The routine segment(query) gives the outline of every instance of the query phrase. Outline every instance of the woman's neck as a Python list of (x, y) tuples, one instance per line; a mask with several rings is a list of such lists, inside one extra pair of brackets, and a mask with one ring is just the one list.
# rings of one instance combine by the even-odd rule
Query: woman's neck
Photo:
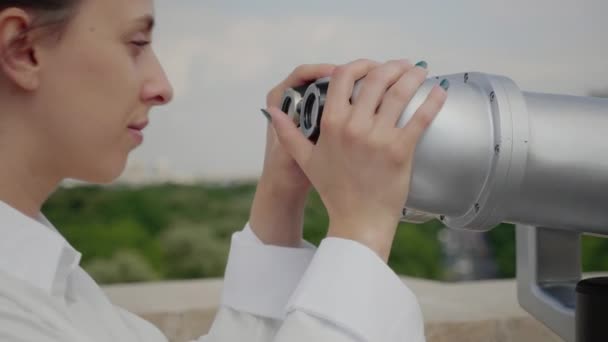
[(0, 200), (26, 215), (33, 218), (37, 218), (41, 210), (42, 205), (55, 190), (58, 184), (57, 182), (52, 182), (25, 170), (18, 174), (12, 173), (17, 170), (14, 168), (7, 170), (4, 166), (0, 172)]
[(60, 177), (55, 177), (51, 165), (46, 162), (52, 159), (47, 156), (38, 156), (32, 146), (31, 141), (14, 131), (4, 131), (0, 139), (0, 182), (0, 200), (30, 217), (36, 218), (40, 212), (42, 205), (55, 190), (61, 181)]

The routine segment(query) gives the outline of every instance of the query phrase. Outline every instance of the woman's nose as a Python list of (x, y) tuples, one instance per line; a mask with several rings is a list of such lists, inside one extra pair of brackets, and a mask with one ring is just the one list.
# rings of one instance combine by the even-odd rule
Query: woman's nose
[(143, 101), (151, 105), (164, 105), (169, 103), (173, 98), (173, 89), (169, 80), (168, 79), (166, 74), (161, 65), (157, 60), (154, 76), (155, 77), (151, 77), (149, 81), (144, 84), (143, 94)]
[(145, 86), (144, 91), (144, 101), (149, 104), (155, 106), (160, 105), (164, 105), (168, 103), (172, 100), (173, 96), (173, 89), (170, 83), (167, 78), (163, 72), (162, 77), (153, 82), (150, 82)]
[(147, 101), (152, 105), (163, 105), (167, 104), (172, 100), (173, 96), (173, 90), (171, 84), (167, 81), (158, 85), (156, 90), (152, 91), (153, 95)]

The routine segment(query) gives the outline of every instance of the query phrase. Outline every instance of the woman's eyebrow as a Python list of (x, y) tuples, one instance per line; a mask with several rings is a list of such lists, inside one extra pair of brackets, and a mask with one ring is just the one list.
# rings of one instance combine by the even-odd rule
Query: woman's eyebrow
[(145, 31), (150, 32), (153, 30), (155, 24), (155, 20), (153, 16), (154, 15), (148, 14), (145, 15), (140, 17), (134, 20), (137, 26), (140, 27), (138, 26), (144, 27)]

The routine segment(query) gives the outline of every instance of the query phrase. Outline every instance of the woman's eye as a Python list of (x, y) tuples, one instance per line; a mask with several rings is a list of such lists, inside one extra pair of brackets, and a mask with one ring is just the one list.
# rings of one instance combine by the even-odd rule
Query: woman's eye
[(150, 44), (150, 42), (148, 41), (132, 41), (131, 43), (136, 46), (139, 47), (144, 47)]

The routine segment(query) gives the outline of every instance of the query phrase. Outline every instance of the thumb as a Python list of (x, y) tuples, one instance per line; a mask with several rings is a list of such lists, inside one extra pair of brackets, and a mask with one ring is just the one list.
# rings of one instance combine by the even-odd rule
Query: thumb
[(307, 139), (288, 116), (280, 110), (274, 107), (271, 107), (267, 110), (271, 117), (271, 122), (280, 143), (304, 171), (306, 164), (310, 157), (314, 146), (312, 142)]

